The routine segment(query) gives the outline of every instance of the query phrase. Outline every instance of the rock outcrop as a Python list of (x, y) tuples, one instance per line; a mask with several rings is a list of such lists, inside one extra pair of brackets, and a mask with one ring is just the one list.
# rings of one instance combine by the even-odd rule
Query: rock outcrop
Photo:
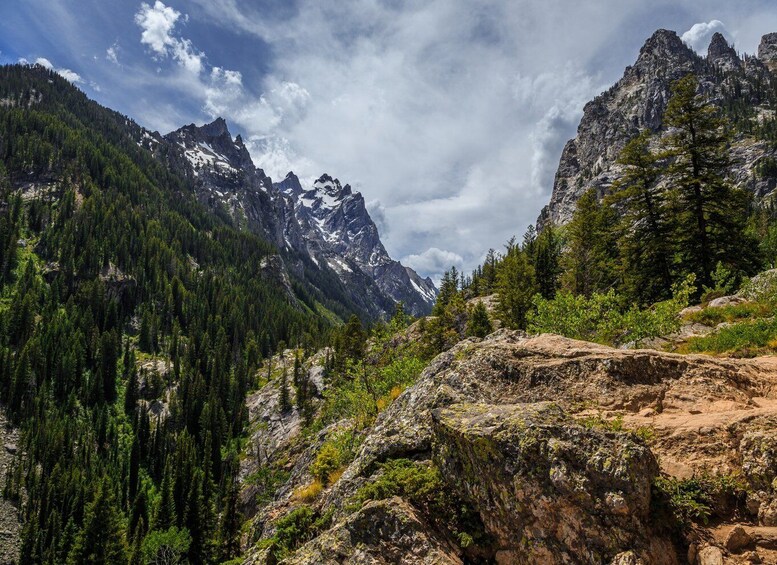
[[(752, 122), (760, 122), (773, 116), (762, 87), (775, 79), (770, 71), (777, 71), (777, 33), (764, 36), (756, 58), (751, 56), (740, 57), (720, 33), (713, 36), (706, 58), (700, 57), (671, 30), (658, 30), (644, 44), (634, 65), (626, 68), (623, 77), (608, 90), (586, 105), (575, 138), (567, 143), (562, 153), (555, 178), (550, 202), (538, 219), (539, 228), (546, 224), (563, 225), (571, 219), (578, 199), (591, 188), (600, 196), (605, 195), (622, 173), (616, 160), (626, 143), (644, 129), (661, 133), (663, 126), (663, 115), (670, 96), (672, 82), (690, 73), (699, 77), (701, 92), (712, 102), (725, 106), (724, 101), (732, 101), (752, 108)], [(734, 185), (751, 191), (760, 199), (770, 196), (777, 186), (777, 180), (769, 170), (757, 167), (758, 163), (771, 162), (777, 154), (771, 145), (751, 134), (739, 133), (731, 149), (732, 161), (728, 174)], [(740, 130), (750, 131), (749, 127)]]
[(777, 33), (770, 33), (763, 36), (758, 48), (758, 59), (764, 63), (771, 71), (777, 70)]
[[(772, 447), (763, 440), (777, 424), (777, 360), (727, 360), (646, 350), (620, 350), (552, 335), (531, 336), (501, 329), (483, 340), (467, 339), (436, 358), (418, 380), (377, 417), (355, 457), (338, 480), (312, 503), (319, 515), (331, 516), (332, 524), (290, 556), (288, 562), (382, 562), (376, 555), (398, 555), (409, 550), (408, 540), (417, 539), (421, 554), (407, 554), (409, 562), (453, 563), (468, 559), (455, 532), (443, 530), (426, 509), (403, 497), (390, 503), (358, 503), (357, 493), (381, 478), (384, 464), (401, 458), (437, 468), (449, 494), (458, 497), (482, 522), (489, 552), (478, 555), (504, 563), (682, 563), (687, 549), (673, 545), (664, 524), (654, 522), (652, 482), (659, 473), (681, 480), (700, 474), (749, 476), (761, 494), (749, 504), (750, 519), (766, 528), (777, 506), (769, 484)], [(356, 535), (366, 510), (393, 525), (401, 513), (403, 527), (392, 526), (367, 538)], [(709, 545), (726, 557), (725, 539), (711, 545), (702, 538), (692, 546), (698, 555)], [(272, 519), (289, 503), (289, 487), (284, 487)], [(306, 452), (294, 469), (303, 469), (311, 454)], [(322, 438), (314, 437), (310, 445), (314, 451)], [(605, 425), (615, 418), (617, 426)]]
[(534, 404), (503, 405), (461, 404), (433, 411), (435, 456), (444, 476), (476, 507), (493, 541), (497, 562), (559, 564), (571, 562), (606, 563), (625, 551), (633, 551), (648, 563), (675, 563), (671, 543), (650, 526), (651, 485), (658, 472), (658, 463), (645, 445), (622, 433), (607, 433), (578, 425), (554, 403), (543, 402)]

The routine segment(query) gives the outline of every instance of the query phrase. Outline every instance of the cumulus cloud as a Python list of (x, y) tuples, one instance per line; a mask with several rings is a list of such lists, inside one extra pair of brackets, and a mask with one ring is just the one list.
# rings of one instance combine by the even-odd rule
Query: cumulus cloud
[[(363, 191), (389, 252), (426, 275), (438, 276), (453, 263), (467, 270), (477, 265), (488, 247), (499, 248), (511, 235), (520, 235), (548, 201), (560, 153), (566, 141), (574, 135), (584, 104), (620, 77), (624, 67), (634, 61), (642, 41), (653, 33), (655, 23), (642, 23), (653, 8), (634, 9), (614, 0), (597, 3), (572, 3), (562, 0), (534, 3), (487, 0), (477, 3), (430, 0), (421, 4), (354, 0), (321, 0), (261, 12), (236, 0), (191, 0), (191, 16), (264, 44), (272, 53), (260, 78), (236, 64), (244, 73), (208, 66), (206, 56), (190, 43), (187, 50), (202, 57), (201, 75), (195, 82), (180, 78), (180, 86), (200, 99), (205, 115), (224, 117), (242, 133), (256, 164), (276, 179), (293, 169), (304, 183), (326, 171)], [(177, 27), (186, 17), (159, 2), (138, 12), (150, 32), (144, 43), (155, 57), (175, 57), (175, 46), (185, 42)], [(710, 21), (686, 32), (685, 41), (702, 43), (723, 25), (704, 14), (689, 21)], [(682, 5), (689, 10), (697, 5), (689, 0)]]
[(462, 256), (454, 252), (433, 247), (419, 254), (412, 254), (407, 256), (402, 259), (403, 263), (419, 272), (424, 273), (433, 278), (437, 283), (442, 278), (442, 274), (453, 266), (459, 269), (463, 266), (464, 260)]
[[(39, 57), (34, 62), (34, 64), (40, 65), (55, 72), (73, 84), (83, 83), (82, 77), (76, 72), (66, 68), (56, 68), (48, 58)], [(23, 64), (28, 64), (27, 59), (20, 59), (19, 62)]]
[[(171, 57), (192, 74), (197, 75), (203, 70), (203, 54), (195, 49), (191, 41), (174, 35), (176, 24), (181, 18), (182, 14), (173, 8), (158, 0), (152, 6), (144, 2), (135, 16), (135, 23), (142, 29), (141, 38), (141, 43), (146, 46), (159, 58)], [(186, 15), (182, 21), (186, 21)]]
[[(290, 167), (302, 177), (315, 177), (325, 170), (360, 188), (368, 200), (381, 202), (375, 210), (388, 251), (413, 263), (422, 274), (440, 275), (440, 265), (430, 260), (444, 249), (455, 249), (455, 264), (473, 268), (488, 247), (498, 246), (534, 220), (541, 204), (548, 198), (561, 148), (576, 126), (584, 103), (604, 88), (600, 79), (577, 62), (568, 63), (570, 51), (584, 58), (597, 50), (596, 42), (582, 46), (547, 22), (548, 29), (534, 29), (526, 10), (508, 2), (493, 0), (479, 5), (434, 1), (420, 5), (346, 1), (304, 4), (284, 21), (260, 21), (249, 11), (238, 9), (234, 2), (227, 2), (223, 10), (209, 2), (196, 0), (210, 18), (259, 36), (279, 51), (257, 96), (241, 91), (225, 97), (223, 87), (207, 106), (210, 114), (228, 115), (249, 133), (249, 149), (258, 165), (274, 177), (282, 177)], [(593, 27), (603, 27), (598, 9), (587, 15)]]
[(714, 33), (718, 32), (727, 35), (725, 25), (720, 21), (715, 19), (708, 22), (702, 22), (694, 24), (691, 28), (682, 34), (681, 38), (684, 42), (692, 47), (697, 52), (705, 54)]

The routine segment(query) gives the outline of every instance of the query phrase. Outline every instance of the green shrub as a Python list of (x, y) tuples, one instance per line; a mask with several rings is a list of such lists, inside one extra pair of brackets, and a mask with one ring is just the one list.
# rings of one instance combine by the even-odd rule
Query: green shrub
[(187, 529), (179, 529), (174, 526), (162, 531), (156, 530), (149, 532), (142, 542), (142, 551), (143, 557), (146, 563), (168, 563), (173, 564), (180, 563), (184, 563), (186, 554), (191, 544), (191, 535)]
[(666, 476), (658, 477), (654, 482), (653, 499), (660, 512), (667, 511), (675, 526), (681, 529), (688, 527), (692, 523), (701, 523), (706, 525), (713, 514), (722, 517), (746, 497), (748, 487), (745, 481), (738, 475), (718, 475), (705, 474), (685, 479), (680, 479)]
[(356, 501), (361, 502), (368, 500), (380, 500), (396, 496), (401, 496), (420, 506), (428, 506), (434, 503), (440, 503), (444, 494), (442, 478), (438, 469), (435, 465), (414, 462), (406, 459), (388, 460), (381, 465), (382, 472), (376, 480), (360, 488), (356, 494)]
[(273, 498), (278, 488), (287, 482), (289, 477), (289, 473), (280, 469), (267, 466), (262, 466), (255, 472), (247, 476), (245, 482), (250, 485), (257, 487), (256, 501), (260, 506), (269, 503)]
[(777, 323), (772, 319), (761, 319), (750, 322), (744, 322), (725, 327), (707, 336), (691, 338), (685, 348), (690, 352), (714, 353), (718, 354), (725, 353), (733, 356), (744, 357), (754, 356), (767, 350), (773, 350), (777, 344), (774, 340), (777, 336)]
[(613, 289), (606, 293), (595, 293), (588, 297), (560, 291), (553, 300), (548, 300), (538, 295), (533, 298), (534, 309), (528, 316), (528, 331), (535, 333), (556, 333), (567, 337), (600, 343), (616, 345), (631, 341), (671, 334), (679, 329), (680, 325), (679, 313), (687, 304), (693, 289), (694, 279), (692, 276), (675, 288), (674, 297), (670, 300), (661, 302), (648, 309), (640, 309), (634, 306), (624, 311), (621, 306), (622, 300)]
[(712, 308), (706, 308), (690, 315), (688, 319), (693, 322), (711, 326), (715, 326), (723, 322), (730, 322), (747, 319), (753, 319), (768, 316), (773, 313), (773, 309), (769, 304), (755, 302), (746, 303), (728, 306)]

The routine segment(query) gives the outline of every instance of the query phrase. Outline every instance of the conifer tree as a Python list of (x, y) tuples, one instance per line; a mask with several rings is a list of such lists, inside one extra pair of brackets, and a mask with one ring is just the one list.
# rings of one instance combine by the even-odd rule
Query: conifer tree
[(617, 161), (626, 168), (623, 175), (613, 188), (614, 192), (610, 200), (623, 208), (619, 246), (622, 264), (623, 291), (629, 298), (643, 304), (650, 304), (670, 297), (672, 285), (670, 240), (672, 228), (668, 207), (666, 190), (658, 183), (662, 170), (658, 155), (650, 149), (651, 132), (645, 130), (627, 143)]
[(555, 227), (551, 225), (546, 225), (536, 238), (532, 245), (532, 251), (529, 255), (534, 268), (537, 285), (537, 290), (545, 299), (553, 299), (558, 288), (561, 271), (560, 262), (562, 243)]
[(595, 190), (590, 188), (579, 200), (572, 219), (566, 228), (567, 249), (562, 259), (564, 270), (562, 280), (564, 287), (574, 294), (589, 296), (595, 292), (605, 291), (617, 285), (617, 234), (615, 228), (617, 217), (611, 207), (600, 202)]
[(524, 329), (526, 324), (526, 316), (531, 306), (531, 299), (536, 291), (536, 283), (534, 277), (534, 270), (524, 252), (511, 241), (508, 245), (508, 251), (497, 271), (496, 288), (498, 294), (499, 306), (498, 310), (500, 319), (508, 327), (516, 329)]
[(108, 481), (104, 480), (94, 493), (94, 497), (85, 509), (83, 526), (68, 557), (68, 563), (73, 565), (85, 563), (103, 564), (107, 565), (126, 562), (127, 558), (127, 550), (121, 518), (116, 509), (116, 502), (110, 490)]
[(672, 237), (682, 276), (693, 272), (702, 286), (711, 286), (711, 274), (719, 261), (730, 270), (745, 272), (752, 270), (755, 262), (754, 252), (756, 245), (746, 234), (747, 199), (743, 192), (732, 188), (724, 177), (729, 161), (728, 148), (731, 138), (729, 126), (715, 106), (707, 102), (698, 93), (698, 79), (693, 75), (688, 75), (673, 84), (671, 97), (664, 116), (665, 125), (671, 130), (662, 142), (667, 155), (673, 159), (668, 172), (672, 182), (672, 211), (677, 227)]
[(458, 292), (459, 280), (457, 270), (454, 265), (451, 269), (445, 272), (442, 278), (438, 295), (432, 311), (432, 315), (437, 316), (441, 316), (448, 304), (456, 293)]
[(288, 382), (288, 377), (286, 368), (284, 368), (281, 377), (279, 395), (279, 409), (281, 413), (286, 413), (291, 409), (290, 394)]
[(468, 336), (478, 337), (482, 338), (494, 331), (485, 306), (481, 300), (478, 300), (471, 309), (467, 325), (466, 332)]

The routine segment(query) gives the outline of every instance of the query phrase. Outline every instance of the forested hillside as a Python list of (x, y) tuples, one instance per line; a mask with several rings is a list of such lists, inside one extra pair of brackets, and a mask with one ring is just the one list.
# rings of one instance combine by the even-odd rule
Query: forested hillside
[(20, 563), (138, 562), (164, 544), (183, 547), (191, 564), (227, 560), (237, 554), (240, 523), (235, 506), (237, 455), (246, 415), (244, 399), (263, 357), (275, 351), (279, 342), (309, 347), (319, 344), (337, 318), (318, 301), (316, 291), (295, 280), (284, 287), (271, 269), (276, 249), (197, 204), (189, 186), (133, 141), (139, 127), (129, 120), (92, 102), (58, 75), (41, 67), (9, 66), (0, 69), (0, 388), (0, 400), (11, 421), (22, 430), (18, 459), (4, 487), (4, 494), (19, 503), (23, 526)]

